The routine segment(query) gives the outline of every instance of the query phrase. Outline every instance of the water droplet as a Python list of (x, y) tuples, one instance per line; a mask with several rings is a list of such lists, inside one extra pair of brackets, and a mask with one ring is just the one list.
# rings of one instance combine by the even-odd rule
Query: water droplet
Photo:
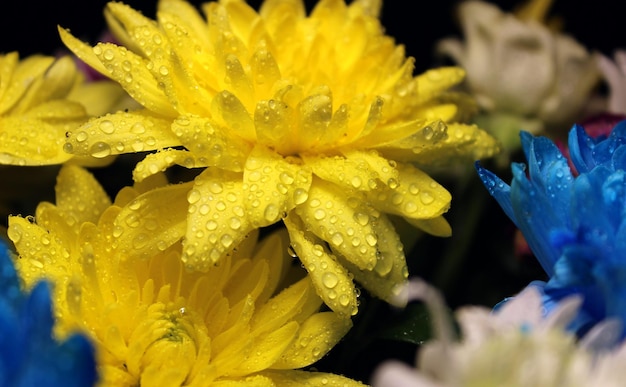
[(225, 248), (229, 248), (232, 245), (234, 241), (231, 235), (229, 234), (225, 234), (220, 238), (220, 242)]
[(229, 219), (229, 225), (231, 229), (236, 230), (240, 228), (241, 226), (241, 222), (239, 218), (233, 217)]
[(7, 232), (8, 236), (15, 244), (19, 243), (22, 237), (23, 231), (22, 232), (22, 227), (16, 224), (12, 224), (8, 229)]
[(279, 209), (276, 205), (272, 204), (270, 204), (265, 208), (264, 212), (264, 216), (267, 221), (275, 221), (279, 216)]
[(191, 204), (193, 204), (199, 201), (201, 197), (201, 194), (196, 190), (191, 190), (188, 195), (187, 198), (188, 202)]
[(111, 150), (110, 146), (106, 143), (102, 142), (96, 142), (91, 146), (90, 151), (91, 156), (95, 157), (96, 158), (103, 158), (108, 156), (111, 154)]
[(281, 172), (279, 176), (280, 181), (284, 184), (290, 185), (291, 184), (294, 182), (294, 177), (290, 174), (286, 172)]
[(322, 209), (318, 209), (314, 211), (314, 218), (317, 220), (321, 220), (325, 218), (326, 216), (326, 212)]
[(357, 222), (359, 224), (362, 226), (366, 226), (369, 222), (369, 216), (366, 214), (362, 212), (357, 212), (354, 214), (354, 218)]
[(404, 205), (404, 211), (409, 214), (416, 212), (418, 208), (416, 204), (412, 201), (407, 201)]
[(299, 189), (294, 190), (293, 199), (294, 197), (294, 202), (297, 206), (305, 202), (308, 198), (308, 192), (301, 188), (297, 188)]
[(85, 131), (81, 131), (77, 133), (75, 138), (77, 142), (81, 142), (85, 141), (88, 137), (87, 133)]
[(209, 220), (208, 222), (207, 220), (206, 226), (207, 230), (212, 231), (217, 229), (218, 225), (218, 223), (217, 222), (213, 220)]
[(355, 188), (359, 188), (362, 184), (362, 180), (360, 177), (356, 176), (354, 176), (350, 181), (353, 187)]
[(334, 245), (339, 246), (344, 242), (343, 235), (339, 232), (337, 232), (333, 234), (331, 238), (331, 241)]
[(146, 130), (146, 129), (143, 123), (140, 122), (134, 123), (131, 128), (131, 133), (136, 134), (144, 134)]
[(434, 201), (434, 197), (428, 192), (422, 192), (419, 197), (420, 197), (421, 202), (426, 205), (430, 204)]
[(106, 134), (110, 134), (114, 133), (115, 129), (115, 127), (113, 123), (109, 120), (104, 120), (100, 122), (99, 127), (102, 132)]
[(376, 236), (373, 234), (370, 233), (365, 236), (365, 238), (366, 242), (372, 247), (376, 245), (378, 241)]

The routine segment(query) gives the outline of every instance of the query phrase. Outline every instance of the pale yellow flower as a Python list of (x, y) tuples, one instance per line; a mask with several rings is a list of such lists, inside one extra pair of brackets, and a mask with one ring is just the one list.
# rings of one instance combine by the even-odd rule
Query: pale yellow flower
[(70, 153), (100, 157), (128, 152), (153, 151), (133, 170), (136, 182), (174, 165), (203, 169), (194, 182), (141, 195), (133, 205), (137, 215), (170, 218), (170, 230), (147, 235), (149, 248), (133, 248), (132, 241), (140, 235), (131, 231), (117, 240), (133, 256), (145, 256), (158, 242), (168, 246), (183, 237), (183, 260), (188, 268), (207, 271), (252, 230), (284, 221), (289, 231), (292, 247), (307, 269), (318, 292), (332, 309), (349, 316), (358, 310), (353, 277), (375, 295), (388, 300), (395, 285), (405, 282), (407, 271), (402, 244), (387, 214), (399, 215), (412, 224), (434, 235), (450, 235), (450, 228), (443, 216), (450, 204), (450, 194), (417, 166), (448, 163), (460, 157), (474, 159), (492, 155), (496, 150), (495, 140), (477, 127), (454, 122), (460, 113), (447, 89), (461, 81), (465, 73), (459, 68), (440, 68), (413, 78), (413, 61), (383, 30), (378, 19), (380, 1), (357, 0), (346, 6), (343, 0), (321, 0), (307, 17), (302, 0), (266, 0), (258, 13), (241, 0), (210, 2), (202, 5), (206, 20), (189, 4), (181, 0), (160, 0), (156, 22), (121, 3), (108, 3), (105, 15), (122, 46), (102, 42), (92, 48), (61, 29), (61, 36), (66, 45), (88, 64), (121, 84), (144, 109), (107, 115), (91, 121), (70, 135), (65, 148)]
[[(85, 83), (84, 78), (76, 67), (72, 58), (68, 56), (57, 58), (40, 55), (33, 55), (21, 60), (17, 51), (6, 54), (0, 54), (0, 164), (11, 165), (46, 165), (59, 164), (67, 161), (74, 156), (63, 151), (66, 133), (86, 122), (89, 118), (109, 112), (125, 93), (117, 84), (108, 81)], [(89, 157), (81, 158), (80, 162), (99, 164), (103, 162)]]
[[(351, 322), (334, 312), (319, 312), (322, 303), (304, 269), (290, 266), (286, 235), (272, 234), (257, 244), (255, 232), (231, 250), (220, 262), (205, 273), (185, 271), (181, 261), (182, 246), (179, 242), (141, 261), (125, 256), (123, 250), (113, 247), (114, 236), (138, 225), (129, 223), (122, 227), (115, 224), (118, 213), (126, 211), (121, 207), (138, 197), (143, 190), (156, 187), (162, 179), (150, 179), (134, 188), (123, 188), (112, 205), (102, 188), (88, 172), (76, 166), (66, 165), (61, 170), (56, 188), (56, 205), (44, 202), (37, 207), (36, 218), (11, 217), (8, 233), (19, 254), (15, 267), (28, 288), (44, 277), (54, 284), (53, 300), (57, 335), (62, 338), (74, 331), (85, 332), (95, 343), (102, 386), (318, 386), (325, 380), (328, 386), (363, 386), (358, 382), (333, 374), (295, 370), (310, 365), (325, 355), (350, 328)], [(143, 223), (147, 233), (157, 228), (156, 224)]]

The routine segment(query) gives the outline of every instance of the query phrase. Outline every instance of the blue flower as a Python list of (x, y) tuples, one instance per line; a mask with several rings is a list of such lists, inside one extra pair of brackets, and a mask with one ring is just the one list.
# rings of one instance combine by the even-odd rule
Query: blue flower
[[(549, 278), (547, 282), (535, 281), (529, 285), (542, 291), (545, 310), (549, 312), (551, 307), (569, 295), (580, 294), (584, 297), (584, 304), (570, 328), (582, 335), (592, 326), (603, 319), (613, 317), (626, 323), (626, 145), (626, 120), (616, 125), (608, 136), (590, 137), (581, 126), (575, 125), (569, 133), (568, 142), (570, 157), (575, 170), (570, 169), (568, 161), (552, 141), (544, 137), (535, 137), (525, 132), (521, 133), (522, 145), (528, 164), (512, 163), (513, 180), (510, 187), (494, 174), (476, 163), (476, 168), (483, 183), (505, 212), (521, 231)], [(624, 329), (621, 337), (626, 336)]]
[(0, 241), (0, 386), (92, 386), (97, 380), (94, 349), (85, 336), (73, 335), (62, 342), (57, 342), (52, 335), (53, 319), (49, 285), (41, 281), (27, 294), (22, 292), (12, 261), (4, 244)]

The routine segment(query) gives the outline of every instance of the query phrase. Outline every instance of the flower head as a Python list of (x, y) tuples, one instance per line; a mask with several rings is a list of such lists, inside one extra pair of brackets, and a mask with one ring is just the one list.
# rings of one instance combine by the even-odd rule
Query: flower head
[[(424, 283), (414, 280), (409, 283), (411, 298), (424, 300), (432, 310), (432, 316), (438, 334), (436, 338), (427, 342), (420, 348), (416, 369), (396, 362), (383, 363), (374, 374), (373, 387), (412, 386), (416, 387), (481, 386), (590, 386), (604, 374), (610, 375), (605, 380), (619, 380), (615, 376), (617, 368), (607, 360), (605, 372), (600, 370), (601, 366), (593, 361), (595, 355), (608, 351), (606, 346), (613, 344), (621, 325), (615, 321), (606, 321), (581, 341), (577, 341), (577, 337), (563, 328), (574, 316), (581, 303), (581, 296), (573, 296), (563, 300), (546, 316), (541, 295), (535, 288), (527, 288), (513, 300), (494, 312), (489, 308), (478, 306), (467, 306), (459, 308), (455, 314), (460, 327), (461, 338), (457, 340), (450, 337), (451, 326), (437, 291)], [(616, 353), (610, 355), (616, 361), (620, 356)]]
[[(88, 172), (76, 166), (66, 165), (61, 170), (56, 188), (57, 204), (41, 203), (36, 210), (36, 220), (19, 217), (10, 217), (8, 234), (18, 251), (17, 270), (28, 287), (43, 277), (54, 284), (54, 304), (57, 334), (61, 337), (75, 330), (84, 331), (96, 344), (98, 366), (104, 384), (119, 386), (154, 385), (209, 385), (213, 383), (253, 383), (260, 385), (314, 385), (324, 379), (331, 385), (361, 386), (358, 382), (336, 375), (295, 370), (310, 365), (326, 354), (343, 336), (351, 326), (350, 320), (328, 311), (319, 311), (322, 303), (309, 278), (298, 267), (299, 275), (290, 266), (291, 257), (287, 253), (286, 238), (274, 233), (258, 245), (254, 233), (230, 250), (221, 262), (206, 272), (187, 272), (181, 261), (182, 248), (180, 243), (169, 246), (157, 245), (154, 255), (144, 259), (134, 259), (112, 245), (115, 236), (134, 227), (144, 227), (145, 233), (156, 232), (158, 224), (129, 219), (123, 227), (114, 223), (123, 207), (136, 198), (142, 190), (157, 186), (161, 180), (153, 178), (136, 187), (123, 189), (112, 204), (100, 186)], [(148, 243), (146, 239), (137, 238), (136, 244)]]
[[(164, 243), (171, 244), (184, 236), (182, 258), (188, 268), (207, 270), (254, 229), (285, 221), (296, 253), (311, 274), (314, 285), (329, 306), (348, 315), (356, 313), (357, 304), (352, 275), (376, 295), (388, 300), (394, 286), (407, 278), (403, 248), (387, 214), (399, 215), (431, 234), (448, 235), (451, 231), (443, 216), (450, 204), (450, 193), (415, 165), (450, 162), (458, 157), (485, 157), (496, 151), (495, 141), (477, 127), (453, 122), (460, 113), (447, 89), (461, 80), (464, 72), (457, 68), (441, 68), (413, 78), (413, 62), (384, 32), (377, 17), (381, 2), (358, 0), (348, 6), (341, 0), (321, 0), (307, 17), (302, 0), (265, 1), (258, 13), (241, 0), (212, 2), (202, 5), (206, 20), (189, 4), (181, 0), (161, 0), (156, 22), (120, 3), (108, 3), (106, 17), (121, 46), (102, 42), (91, 48), (61, 29), (61, 36), (66, 45), (91, 66), (120, 83), (144, 108), (96, 118), (69, 136), (65, 148), (75, 154), (99, 156), (153, 150), (134, 170), (135, 182), (174, 165), (205, 169), (176, 195), (188, 208), (186, 221), (161, 204), (139, 199), (166, 218), (178, 218)], [(131, 249), (128, 254), (143, 255), (146, 249)]]
[(623, 278), (626, 268), (625, 222), (626, 218), (626, 149), (626, 121), (622, 121), (614, 127), (609, 136), (590, 137), (581, 126), (575, 125), (569, 133), (569, 149), (571, 161), (579, 175), (574, 175), (566, 159), (553, 142), (544, 137), (535, 137), (525, 132), (521, 133), (522, 144), (528, 163), (528, 171), (523, 164), (512, 164), (513, 180), (510, 186), (490, 172), (477, 165), (479, 175), (485, 185), (506, 213), (521, 231), (533, 252), (550, 278), (548, 282), (534, 284), (544, 292), (544, 301), (548, 309), (555, 302), (571, 294), (583, 294), (584, 303), (578, 316), (571, 328), (583, 332), (594, 324), (608, 317), (614, 317), (626, 321), (625, 285)]
[(439, 42), (438, 50), (467, 71), (467, 88), (476, 98), (483, 112), (475, 120), (503, 142), (504, 148), (510, 151), (520, 149), (517, 134), (520, 129), (535, 133), (548, 129), (566, 128), (581, 112), (599, 78), (594, 57), (582, 46), (571, 37), (553, 30), (546, 25), (544, 20), (551, 0), (529, 0), (517, 14), (503, 12), (494, 5), (487, 2), (472, 0), (459, 4), (459, 15), (464, 41), (452, 37)]
[(0, 386), (31, 386), (35, 385), (58, 386), (92, 386), (97, 379), (93, 346), (83, 335), (74, 334), (60, 343), (53, 338), (52, 329), (54, 324), (49, 285), (45, 282), (38, 282), (28, 294), (23, 292), (11, 258), (4, 243), (0, 242)]
[[(109, 112), (125, 93), (115, 84), (109, 81), (86, 84), (72, 58), (68, 56), (57, 58), (35, 54), (20, 61), (17, 51), (6, 54), (0, 54), (0, 164), (19, 165), (45, 165), (60, 164), (74, 157), (63, 150), (66, 134), (85, 122), (91, 117)], [(99, 163), (100, 161), (88, 157), (80, 159), (82, 163)]]

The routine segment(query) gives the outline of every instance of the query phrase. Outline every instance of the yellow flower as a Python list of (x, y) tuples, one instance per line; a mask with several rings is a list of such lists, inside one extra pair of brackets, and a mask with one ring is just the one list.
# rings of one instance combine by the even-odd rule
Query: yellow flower
[(89, 334), (96, 345), (101, 384), (115, 386), (199, 386), (274, 385), (313, 386), (322, 385), (363, 386), (358, 382), (333, 374), (294, 370), (310, 365), (326, 354), (343, 336), (352, 323), (334, 312), (318, 312), (322, 303), (304, 270), (297, 268), (301, 276), (295, 277), (286, 246), (287, 235), (273, 234), (256, 244), (256, 233), (252, 234), (206, 273), (185, 271), (182, 265), (180, 243), (171, 246), (144, 260), (131, 259), (111, 246), (115, 236), (134, 226), (117, 227), (114, 221), (124, 205), (138, 196), (141, 190), (155, 186), (155, 178), (148, 186), (122, 189), (112, 205), (103, 190), (89, 173), (77, 166), (67, 165), (61, 169), (56, 189), (57, 205), (44, 202), (37, 207), (36, 218), (11, 217), (8, 233), (20, 255), (15, 266), (28, 288), (41, 278), (50, 279), (54, 285), (54, 308), (57, 321), (56, 334), (61, 337), (78, 330)]
[[(183, 237), (183, 260), (188, 268), (207, 271), (252, 230), (283, 221), (288, 228), (293, 249), (308, 270), (319, 294), (332, 309), (350, 315), (358, 311), (353, 277), (379, 298), (390, 299), (394, 286), (407, 280), (406, 264), (402, 245), (387, 214), (399, 215), (417, 227), (436, 235), (450, 235), (450, 227), (443, 217), (450, 204), (450, 194), (417, 166), (439, 164), (463, 157), (474, 159), (492, 155), (496, 150), (495, 140), (477, 127), (453, 122), (462, 113), (453, 102), (459, 96), (445, 92), (465, 76), (460, 68), (440, 68), (413, 78), (413, 59), (405, 57), (403, 47), (384, 34), (378, 18), (380, 1), (355, 0), (348, 6), (341, 0), (321, 0), (307, 17), (302, 0), (266, 0), (258, 13), (241, 0), (210, 2), (202, 5), (206, 20), (189, 4), (181, 0), (160, 0), (156, 22), (125, 5), (113, 2), (105, 8), (109, 25), (123, 46), (102, 42), (92, 48), (60, 28), (63, 42), (88, 64), (121, 84), (144, 109), (108, 115), (92, 120), (67, 138), (66, 149), (78, 155), (104, 156), (129, 152), (152, 151), (133, 171), (136, 182), (174, 165), (204, 169), (191, 184), (162, 189), (165, 193), (148, 192), (134, 203), (137, 214), (170, 218), (171, 230), (146, 236), (168, 245)], [(128, 246), (128, 254), (139, 256), (150, 254), (149, 249), (131, 247), (138, 233), (129, 233), (116, 242)], [(182, 206), (177, 200), (185, 201), (186, 211), (175, 213), (170, 208)]]
[[(34, 55), (20, 60), (17, 51), (6, 54), (0, 54), (0, 164), (11, 165), (48, 165), (64, 163), (73, 156), (63, 151), (66, 133), (86, 122), (90, 117), (107, 113), (124, 93), (118, 85), (110, 81), (87, 84), (77, 69), (72, 58), (67, 56), (56, 59), (50, 56)], [(91, 157), (82, 159), (86, 164)], [(99, 160), (92, 161), (101, 164)]]

